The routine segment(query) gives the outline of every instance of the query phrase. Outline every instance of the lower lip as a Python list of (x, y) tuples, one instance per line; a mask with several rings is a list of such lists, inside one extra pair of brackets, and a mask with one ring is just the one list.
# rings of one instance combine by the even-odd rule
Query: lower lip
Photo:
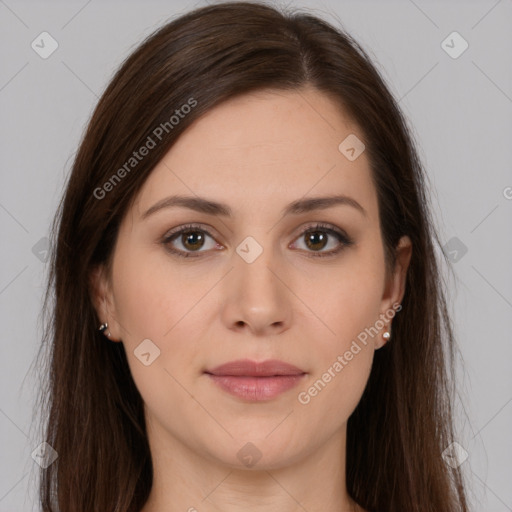
[(306, 374), (295, 375), (260, 377), (236, 376), (223, 376), (207, 374), (213, 381), (225, 391), (233, 395), (248, 401), (260, 401), (269, 400), (296, 386)]

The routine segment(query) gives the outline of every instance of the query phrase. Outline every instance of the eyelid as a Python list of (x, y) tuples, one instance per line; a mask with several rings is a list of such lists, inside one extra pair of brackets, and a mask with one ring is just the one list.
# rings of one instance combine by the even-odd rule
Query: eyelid
[[(354, 245), (354, 240), (343, 230), (332, 224), (319, 221), (313, 221), (301, 227), (299, 232), (288, 247), (294, 243), (299, 238), (309, 232), (320, 231), (324, 231), (338, 239), (340, 247), (334, 250), (324, 252), (320, 251), (305, 251), (307, 256), (315, 258), (335, 256), (345, 248)], [(161, 243), (166, 246), (167, 250), (176, 255), (183, 257), (199, 257), (203, 254), (211, 253), (211, 250), (201, 251), (202, 250), (188, 252), (168, 247), (174, 236), (191, 231), (201, 231), (215, 241), (217, 245), (221, 245), (211, 233), (211, 226), (199, 223), (190, 223), (179, 226), (167, 232), (161, 239)]]

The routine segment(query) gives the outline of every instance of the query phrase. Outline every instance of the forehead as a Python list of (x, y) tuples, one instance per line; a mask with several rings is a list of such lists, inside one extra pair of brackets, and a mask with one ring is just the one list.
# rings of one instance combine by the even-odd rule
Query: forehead
[(350, 136), (364, 139), (363, 133), (333, 100), (315, 89), (303, 89), (299, 91), (260, 91), (230, 99), (212, 109), (195, 121), (180, 137), (151, 173), (139, 194), (138, 209), (143, 212), (156, 201), (170, 194), (200, 195), (230, 204), (235, 212), (242, 214), (244, 206), (257, 208), (274, 204), (276, 209), (301, 197), (311, 195), (343, 194), (352, 195), (358, 202), (365, 203), (370, 215), (375, 215), (376, 197), (368, 161), (365, 152), (351, 162), (339, 149), (340, 143)]

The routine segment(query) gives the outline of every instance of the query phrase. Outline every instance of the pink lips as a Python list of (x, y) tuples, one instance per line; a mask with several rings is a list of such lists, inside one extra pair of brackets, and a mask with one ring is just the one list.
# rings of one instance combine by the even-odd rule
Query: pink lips
[(259, 363), (249, 359), (232, 361), (205, 372), (215, 383), (228, 393), (248, 401), (260, 401), (269, 400), (296, 386), (306, 373), (302, 370), (294, 366), (279, 360), (269, 360)]

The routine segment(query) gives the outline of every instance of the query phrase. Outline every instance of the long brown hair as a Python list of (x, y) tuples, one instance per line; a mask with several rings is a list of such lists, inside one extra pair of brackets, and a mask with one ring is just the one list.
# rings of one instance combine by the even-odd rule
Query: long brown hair
[[(108, 343), (98, 329), (99, 321), (90, 298), (89, 276), (96, 265), (110, 262), (120, 222), (153, 168), (192, 122), (223, 101), (256, 89), (297, 90), (310, 85), (334, 99), (361, 128), (378, 196), (381, 227), (386, 253), (386, 263), (392, 266), (395, 246), (402, 235), (409, 235), (413, 249), (402, 310), (393, 321), (393, 341), (375, 353), (372, 371), (362, 399), (348, 421), (346, 486), (350, 495), (364, 508), (378, 512), (464, 512), (468, 510), (462, 472), (445, 465), (441, 453), (454, 439), (452, 412), (453, 394), (454, 340), (435, 251), (439, 241), (433, 226), (426, 190), (427, 180), (403, 114), (364, 50), (346, 32), (310, 14), (249, 2), (231, 2), (201, 7), (169, 22), (150, 35), (121, 65), (99, 100), (79, 147), (66, 190), (53, 224), (50, 270), (44, 308), (46, 322), (43, 343), (39, 353), (42, 378), (40, 408), (45, 413), (43, 438), (58, 454), (58, 459), (40, 473), (40, 498), (43, 512), (139, 512), (149, 496), (153, 475), (141, 396), (133, 382), (122, 343)], [(148, 142), (148, 136), (155, 143), (145, 157), (126, 165), (133, 153)]]

